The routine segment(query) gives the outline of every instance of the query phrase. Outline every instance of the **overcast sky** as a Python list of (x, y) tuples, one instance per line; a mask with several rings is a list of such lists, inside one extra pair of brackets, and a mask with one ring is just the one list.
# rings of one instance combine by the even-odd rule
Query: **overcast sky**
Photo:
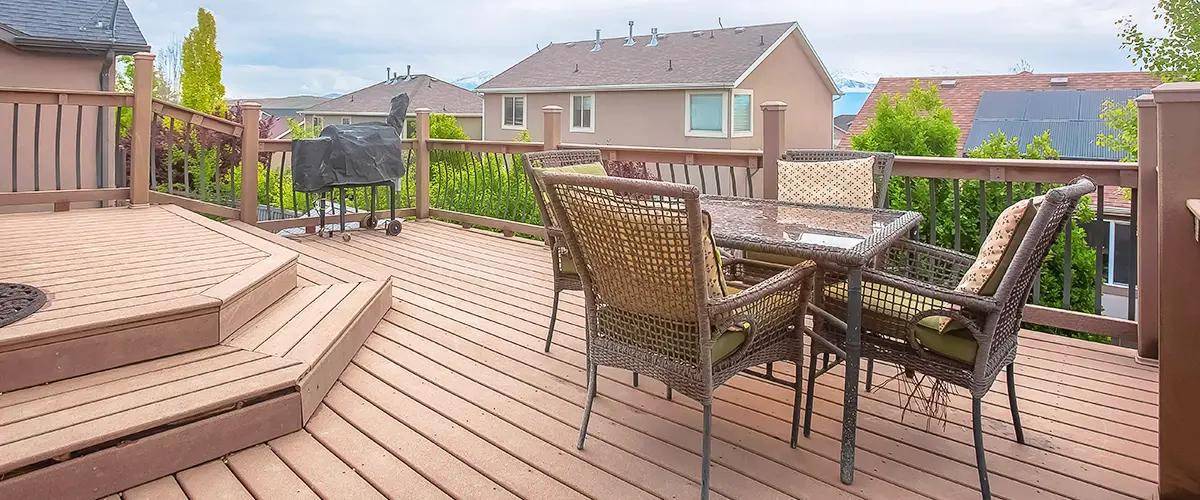
[(1116, 20), (1126, 15), (1149, 24), (1152, 0), (767, 0), (732, 2), (725, 0), (288, 0), (281, 2), (254, 0), (126, 0), (148, 41), (156, 49), (184, 36), (194, 24), (197, 7), (211, 9), (218, 23), (218, 47), (224, 55), (224, 80), (228, 97), (236, 98), (349, 92), (384, 79), (386, 66), (402, 72), (409, 63), (415, 72), (450, 80), (482, 73), (499, 73), (547, 43), (589, 39), (599, 27), (605, 37), (625, 36), (629, 19), (636, 22), (635, 33), (644, 34), (653, 26), (665, 32), (715, 28), (719, 18), (725, 27), (797, 20), (830, 71), (876, 76), (1006, 73), (1024, 58), (1036, 72), (1125, 71), (1134, 69), (1118, 44)]

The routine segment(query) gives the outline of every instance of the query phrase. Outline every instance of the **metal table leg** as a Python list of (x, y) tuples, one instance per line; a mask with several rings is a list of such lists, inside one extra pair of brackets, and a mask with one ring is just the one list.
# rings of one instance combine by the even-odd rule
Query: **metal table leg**
[(344, 187), (339, 190), (340, 196), (340, 204), (339, 217), (340, 233), (345, 233), (345, 222), (346, 202), (345, 189)]
[(848, 286), (846, 328), (845, 363), (844, 415), (843, 420), (840, 479), (843, 484), (852, 484), (854, 475), (854, 463), (857, 420), (858, 384), (860, 364), (861, 344), (862, 273), (861, 267), (848, 268), (847, 276)]

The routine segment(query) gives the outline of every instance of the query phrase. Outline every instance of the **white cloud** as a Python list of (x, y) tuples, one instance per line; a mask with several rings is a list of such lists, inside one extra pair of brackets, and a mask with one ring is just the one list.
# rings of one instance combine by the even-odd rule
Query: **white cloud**
[[(909, 76), (936, 73), (1003, 73), (1023, 58), (1038, 72), (1134, 70), (1119, 46), (1115, 21), (1126, 14), (1150, 24), (1149, 0), (844, 0), (837, 2), (778, 0), (731, 2), (727, 0), (443, 0), (423, 2), (384, 0), (291, 0), (284, 3), (247, 0), (208, 0), (201, 5), (213, 11), (218, 23), (218, 44), (224, 55), (224, 77), (229, 96), (242, 97), (351, 91), (384, 78), (385, 66), (401, 72), (410, 63), (414, 71), (452, 79), (484, 71), (498, 73), (549, 42), (590, 39), (597, 27), (608, 37), (624, 35), (632, 18), (640, 35), (654, 26), (665, 32), (716, 27), (719, 17), (725, 26), (798, 20), (829, 69)], [(173, 35), (182, 38), (194, 23), (198, 2), (190, 0), (127, 0), (151, 45), (166, 44)]]

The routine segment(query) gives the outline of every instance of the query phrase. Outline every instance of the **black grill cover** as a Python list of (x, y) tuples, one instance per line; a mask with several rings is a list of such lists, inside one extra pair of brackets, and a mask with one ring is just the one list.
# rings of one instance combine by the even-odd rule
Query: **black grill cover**
[(399, 179), (405, 175), (401, 132), (409, 101), (407, 94), (400, 94), (392, 99), (392, 107), (386, 123), (376, 122), (330, 125), (324, 128), (318, 138), (294, 140), (292, 144), (292, 169), (294, 190), (302, 192), (322, 192), (334, 187), (370, 184)]

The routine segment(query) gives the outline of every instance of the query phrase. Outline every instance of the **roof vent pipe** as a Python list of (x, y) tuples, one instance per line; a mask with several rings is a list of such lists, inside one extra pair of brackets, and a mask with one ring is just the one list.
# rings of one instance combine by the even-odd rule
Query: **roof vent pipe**
[(627, 39), (624, 44), (625, 47), (631, 47), (635, 45), (633, 35), (634, 25), (634, 21), (628, 21), (629, 29), (629, 34)]
[(765, 37), (764, 35), (760, 35), (760, 44), (758, 45), (762, 46), (765, 45)]
[(600, 29), (596, 29), (596, 33), (595, 44), (591, 51), (597, 51), (601, 50), (601, 40), (600, 35), (601, 31)]
[(658, 28), (651, 28), (651, 33), (650, 42), (646, 45), (649, 47), (654, 47), (658, 45)]
[(384, 82), (391, 83), (392, 75), (390, 66), (386, 68), (387, 73), (387, 77)]
[(411, 64), (408, 64), (406, 68), (406, 76), (405, 78), (406, 80), (411, 79)]

